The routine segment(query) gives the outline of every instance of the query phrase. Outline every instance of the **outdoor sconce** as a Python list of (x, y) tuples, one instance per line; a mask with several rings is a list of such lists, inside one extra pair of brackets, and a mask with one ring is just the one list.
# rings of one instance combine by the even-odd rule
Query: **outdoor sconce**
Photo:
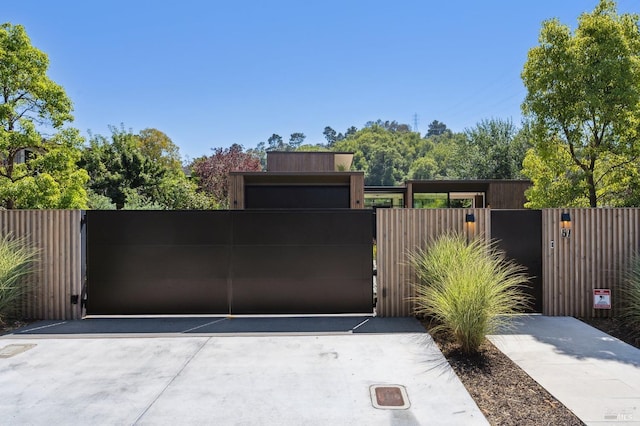
[(561, 213), (561, 236), (565, 238), (569, 238), (571, 233), (571, 218), (569, 213), (565, 213)]
[(472, 213), (469, 213), (465, 214), (465, 232), (467, 240), (467, 244), (469, 242), (471, 238), (475, 235), (475, 215)]

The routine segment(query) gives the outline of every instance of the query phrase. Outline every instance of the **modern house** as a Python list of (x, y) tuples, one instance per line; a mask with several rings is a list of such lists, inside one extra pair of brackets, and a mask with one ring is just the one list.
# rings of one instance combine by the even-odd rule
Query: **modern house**
[(377, 208), (473, 208), (522, 209), (526, 201), (524, 193), (531, 185), (531, 181), (521, 180), (408, 180), (403, 186), (391, 187), (365, 187), (365, 206)]
[(343, 208), (360, 209), (364, 208), (364, 173), (350, 171), (353, 153), (319, 152), (267, 152), (267, 172), (230, 172), (229, 198), (230, 209), (298, 208)]
[(523, 209), (526, 201), (524, 192), (532, 183), (526, 180), (408, 180), (404, 185), (388, 187), (364, 186), (364, 172), (350, 171), (353, 153), (339, 152), (267, 152), (267, 172), (231, 172), (230, 177), (229, 204), (231, 209), (294, 208), (465, 208)]

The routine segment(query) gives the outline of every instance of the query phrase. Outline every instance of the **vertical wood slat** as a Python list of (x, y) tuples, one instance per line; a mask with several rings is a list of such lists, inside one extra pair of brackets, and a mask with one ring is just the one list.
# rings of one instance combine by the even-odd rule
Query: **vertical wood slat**
[[(382, 317), (401, 317), (413, 315), (414, 307), (411, 298), (415, 295), (411, 283), (416, 280), (416, 275), (408, 260), (408, 254), (419, 248), (424, 248), (429, 241), (448, 231), (463, 232), (470, 237), (481, 234), (490, 239), (490, 210), (484, 209), (378, 209), (377, 214), (377, 305), (376, 314)], [(473, 213), (475, 217), (475, 224), (469, 225), (465, 224), (466, 213)]]
[(307, 152), (291, 151), (287, 152), (279, 151), (271, 151), (267, 153), (267, 168), (269, 172), (335, 172), (335, 161), (336, 153), (332, 152)]
[(228, 177), (229, 181), (228, 201), (229, 205), (229, 209), (244, 209), (244, 176), (240, 173), (230, 173)]
[(0, 212), (0, 231), (3, 236), (9, 234), (26, 239), (39, 250), (36, 271), (30, 278), (34, 290), (23, 304), (23, 315), (28, 318), (57, 320), (80, 319), (82, 314), (80, 304), (71, 304), (71, 295), (80, 295), (82, 288), (81, 228), (82, 210), (9, 210)]
[(350, 209), (364, 209), (364, 174), (350, 174)]
[[(565, 315), (583, 317), (597, 317), (615, 315), (620, 302), (620, 286), (632, 255), (640, 250), (640, 208), (600, 208), (598, 209), (543, 209), (543, 314), (552, 316)], [(612, 310), (593, 310), (593, 290), (597, 288), (610, 288), (612, 293)], [(560, 214), (567, 211), (571, 216), (572, 231), (569, 238), (561, 237)]]

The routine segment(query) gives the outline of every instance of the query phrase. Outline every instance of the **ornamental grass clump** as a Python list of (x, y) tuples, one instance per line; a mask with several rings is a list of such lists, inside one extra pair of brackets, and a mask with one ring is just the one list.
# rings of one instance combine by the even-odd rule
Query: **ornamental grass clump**
[(34, 263), (37, 256), (37, 251), (23, 239), (19, 238), (14, 238), (9, 235), (0, 238), (0, 323), (8, 314), (15, 314), (17, 308), (23, 297), (29, 291), (29, 283), (25, 278), (32, 272)]
[(486, 335), (493, 333), (509, 319), (505, 316), (522, 312), (529, 305), (529, 298), (523, 290), (529, 282), (528, 276), (524, 273), (525, 268), (507, 259), (504, 252), (496, 248), (495, 243), (479, 238), (468, 241), (464, 235), (457, 233), (447, 233), (434, 240), (424, 249), (420, 249), (410, 255), (410, 260), (416, 271), (418, 280), (414, 284), (416, 313), (434, 318), (436, 325), (431, 331), (436, 332), (442, 331), (450, 333), (455, 339), (464, 353), (472, 353), (477, 352)]
[(621, 315), (631, 327), (633, 330), (640, 330), (640, 254), (635, 254), (632, 259), (629, 268), (625, 273), (623, 282), (621, 289), (622, 302)]

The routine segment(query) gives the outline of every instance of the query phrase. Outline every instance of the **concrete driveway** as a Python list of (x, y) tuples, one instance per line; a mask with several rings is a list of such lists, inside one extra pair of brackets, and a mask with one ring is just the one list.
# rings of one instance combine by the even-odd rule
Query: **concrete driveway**
[(0, 338), (0, 424), (79, 424), (105, 425), (122, 424), (311, 425), (339, 424), (348, 425), (488, 424), (429, 336), (415, 319), (394, 319), (342, 317), (338, 318), (265, 318), (237, 319), (207, 318), (82, 320), (67, 322), (42, 322)]

